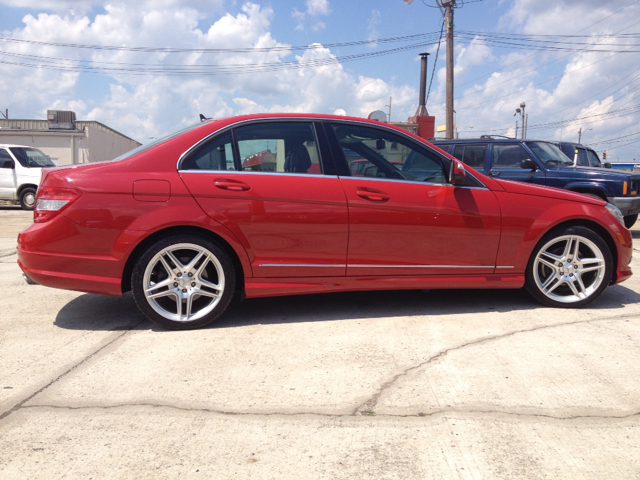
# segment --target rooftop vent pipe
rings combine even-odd
[[[415,115],[416,117],[425,116],[429,116],[428,112],[426,108],[426,88],[427,66],[427,59],[430,54],[425,52],[420,54],[421,58],[421,73],[420,80],[419,101],[419,105]]]

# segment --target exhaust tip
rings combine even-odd
[[[38,285],[36,282],[31,279],[24,273],[22,273],[22,275],[26,283],[30,285]]]

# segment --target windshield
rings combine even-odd
[[[548,166],[563,164],[564,165],[573,165],[573,160],[568,157],[556,146],[547,142],[526,142],[527,145],[540,160]]]
[[[117,161],[125,159],[155,146],[188,131],[204,125],[204,122],[200,122],[173,133],[149,143],[140,146],[127,152],[120,156],[111,161]]]
[[[31,168],[32,167],[38,168],[47,167],[54,167],[56,166],[49,157],[39,150],[34,148],[16,147],[10,147],[9,149],[23,167]]]

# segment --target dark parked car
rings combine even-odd
[[[574,157],[568,158],[556,144],[546,141],[492,138],[433,141],[435,145],[463,162],[491,177],[524,182],[560,188],[597,197],[615,205],[623,214],[627,228],[633,226],[640,212],[640,174],[616,172],[590,164],[587,166],[574,166]],[[585,150],[586,159],[591,162],[588,150]]]
[[[465,169],[462,162],[442,153],[426,141],[396,127],[362,119],[322,115],[292,114],[263,114],[208,121],[138,148],[111,162],[46,169],[38,192],[33,224],[18,235],[18,263],[29,280],[51,287],[114,295],[130,291],[145,317],[172,329],[196,328],[210,323],[221,315],[235,294],[256,297],[361,290],[463,288],[526,288],[538,301],[556,307],[580,307],[598,298],[608,286],[631,277],[632,238],[618,209],[602,200],[552,188],[508,182]],[[373,164],[355,177],[350,163],[363,159]]]

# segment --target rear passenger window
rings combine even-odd
[[[197,149],[183,164],[181,168],[184,170],[234,170],[234,164],[232,142],[231,134],[227,132],[208,141]]]
[[[322,172],[314,128],[311,123],[303,122],[266,122],[238,127],[235,131],[242,171],[289,173],[314,174],[320,175]]]
[[[492,168],[520,168],[522,160],[530,158],[530,157],[522,147],[521,145],[515,144],[494,144],[492,151]]]
[[[454,150],[453,155],[467,165],[473,168],[482,170],[484,167],[484,163],[486,152],[486,145],[457,145]]]

